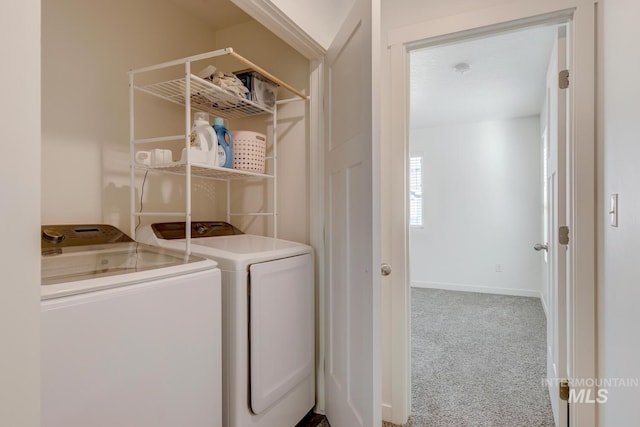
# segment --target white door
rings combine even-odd
[[[559,379],[567,378],[567,269],[568,245],[559,244],[559,227],[567,225],[567,185],[566,174],[567,109],[567,89],[559,89],[558,71],[567,69],[566,27],[562,26],[558,30],[558,37],[547,75],[547,103],[548,107],[547,126],[549,147],[546,161],[547,215],[548,252],[547,257],[549,292],[547,328],[547,380],[556,425],[561,427],[568,426],[568,410],[567,403],[559,398]]]
[[[380,321],[379,191],[378,138],[373,128],[377,114],[377,89],[373,82],[379,37],[373,37],[379,19],[377,1],[357,0],[329,50],[325,61],[325,118],[326,266],[326,360],[325,364],[326,398],[326,413],[332,427],[381,426]]]

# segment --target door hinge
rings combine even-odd
[[[559,244],[564,245],[568,245],[569,243],[569,227],[567,226],[560,226],[558,232],[558,234]]]
[[[569,70],[564,69],[566,70],[561,70],[558,77],[559,81],[559,89],[567,89],[569,86],[569,79],[570,75]]]
[[[564,401],[568,401],[570,396],[570,388],[569,381],[566,379],[562,379],[559,384],[559,395],[560,399]]]

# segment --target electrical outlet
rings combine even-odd
[[[495,267],[495,271],[498,272],[502,272],[502,265],[500,264],[496,264]]]

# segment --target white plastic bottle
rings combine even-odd
[[[204,112],[196,112],[194,115],[194,121],[191,134],[191,146],[190,155],[192,163],[204,163],[213,166],[218,166],[218,141],[217,136],[209,121],[209,114]]]

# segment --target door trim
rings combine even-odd
[[[568,143],[568,203],[572,250],[568,267],[568,334],[568,372],[570,378],[596,378],[595,265],[595,57],[595,0],[543,0],[536,2],[518,0],[512,2],[391,30],[387,33],[390,62],[388,79],[390,120],[386,141],[397,141],[393,151],[408,153],[407,105],[408,95],[407,52],[412,48],[430,43],[438,43],[547,22],[570,15],[573,23],[569,43],[572,48],[572,86],[570,105],[570,137]],[[403,194],[403,208],[393,212],[391,223],[405,230],[392,230],[391,236],[399,236],[393,242],[392,264],[406,275],[392,276],[392,296],[390,305],[393,339],[405,344],[397,347],[391,361],[391,378],[398,378],[403,387],[392,386],[390,408],[385,406],[385,419],[396,424],[406,423],[410,410],[410,333],[408,325],[410,306],[409,260],[407,247],[409,228],[406,213],[408,202],[406,195],[406,156],[401,160],[392,155],[390,175],[404,178],[393,182],[391,194],[382,196],[391,201],[394,194]],[[571,404],[570,409],[571,426],[589,427],[596,425],[596,409],[594,404]]]
[[[311,77],[310,91],[312,95],[309,104],[309,132],[310,160],[309,165],[310,181],[309,185],[310,197],[310,244],[314,249],[315,258],[316,308],[316,405],[314,409],[316,413],[325,414],[325,383],[324,379],[325,351],[325,259],[325,246],[324,225],[325,221],[324,208],[324,135],[323,98],[320,94],[324,94],[324,60],[313,60],[311,64]]]

